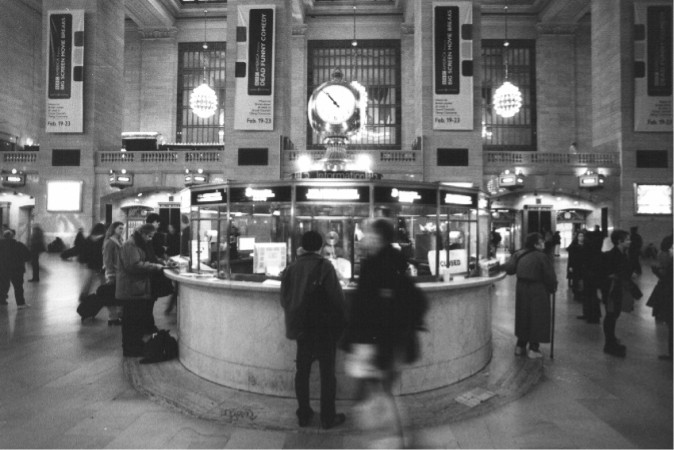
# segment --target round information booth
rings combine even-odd
[[[294,397],[295,343],[286,339],[280,297],[279,273],[294,260],[302,233],[312,228],[324,236],[323,255],[333,263],[341,279],[347,302],[352,301],[359,274],[361,254],[360,242],[366,221],[376,217],[389,217],[396,229],[396,245],[409,261],[408,271],[429,299],[429,310],[426,317],[428,332],[420,333],[421,359],[404,368],[394,392],[398,394],[413,394],[449,385],[474,374],[487,364],[491,356],[491,301],[494,282],[501,277],[491,275],[487,256],[489,217],[480,191],[434,183],[418,183],[372,179],[303,179],[252,183],[232,182],[191,188],[183,197],[183,213],[189,217],[189,228],[182,233],[189,239],[189,262],[182,266],[180,273],[166,273],[179,284],[178,325],[180,361],[190,372],[227,387],[263,394]],[[337,355],[338,398],[347,399],[353,394],[352,382],[343,372],[342,355]],[[312,383],[312,393],[318,394],[318,383]],[[312,376],[318,378],[317,367]]]

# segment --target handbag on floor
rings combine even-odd
[[[177,340],[171,336],[169,330],[159,330],[158,332],[153,334],[151,338],[144,344],[143,351],[143,357],[140,361],[141,364],[155,363],[170,360],[176,358],[178,355],[178,347]]]
[[[77,308],[77,312],[81,317],[83,319],[92,318],[96,316],[105,305],[105,301],[96,294],[88,294],[83,297]]]

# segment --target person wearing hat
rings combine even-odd
[[[337,345],[345,324],[344,295],[335,270],[332,264],[320,255],[323,242],[321,235],[314,230],[304,233],[297,259],[282,272],[281,301],[285,316],[286,338],[297,341],[295,388],[298,405],[296,413],[300,427],[305,427],[309,425],[314,414],[310,404],[309,378],[312,364],[316,358],[319,363],[321,387],[320,410],[321,425],[325,430],[344,423],[346,416],[342,413],[337,413],[335,404],[336,390],[335,364]]]

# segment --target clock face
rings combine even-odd
[[[345,122],[351,118],[356,108],[356,99],[353,92],[347,86],[337,85],[328,85],[317,93],[315,100],[315,111],[322,120],[330,124],[339,124]]]

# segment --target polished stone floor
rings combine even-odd
[[[346,432],[313,430],[308,431],[250,428],[197,418],[155,401],[136,391],[123,371],[119,327],[107,327],[105,310],[96,321],[81,324],[75,310],[84,272],[77,262],[62,262],[56,255],[42,255],[44,270],[39,283],[25,283],[30,309],[17,310],[10,290],[9,306],[0,306],[0,448],[353,448],[369,444]],[[542,377],[524,396],[474,417],[437,423],[409,430],[409,446],[429,448],[672,448],[672,362],[658,360],[657,355],[666,352],[667,326],[655,322],[645,302],[656,280],[647,266],[638,281],[645,295],[633,312],[620,316],[616,332],[629,349],[625,360],[604,355],[601,327],[576,320],[581,308],[568,294],[564,281],[558,290],[554,360],[544,359]],[[514,280],[510,277],[497,283],[493,309],[495,337],[512,331]],[[164,301],[158,302],[155,312],[158,327],[175,329],[176,315],[163,315]],[[495,351],[493,365],[508,364],[514,356],[508,351]],[[556,270],[562,281],[566,260],[563,256],[556,260]]]

